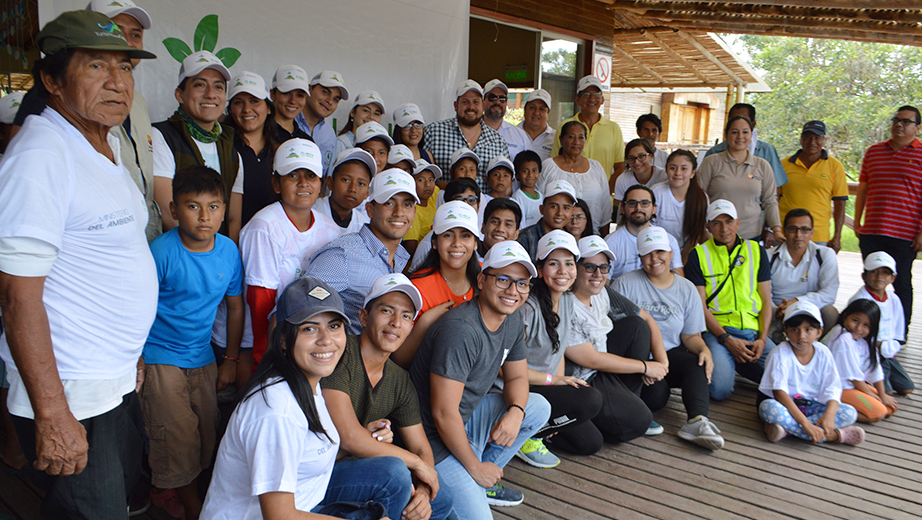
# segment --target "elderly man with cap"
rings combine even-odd
[[[455,117],[431,123],[424,128],[425,147],[443,173],[450,172],[452,154],[461,147],[470,148],[480,159],[476,181],[482,192],[487,190],[486,177],[486,167],[494,156],[499,155],[509,156],[509,150],[506,141],[499,133],[484,122],[484,91],[477,82],[467,79],[456,90],[456,99],[453,105],[456,113]],[[444,175],[439,181],[439,187],[443,189],[449,179]]]
[[[527,252],[515,241],[504,241],[493,246],[484,259],[482,271],[477,277],[478,295],[450,310],[432,325],[415,356],[410,369],[411,378],[419,393],[424,428],[432,448],[437,470],[454,495],[454,508],[460,517],[469,520],[493,519],[489,505],[509,506],[523,502],[523,493],[499,485],[504,467],[532,435],[548,421],[551,407],[545,398],[529,391],[523,317],[517,311],[528,297],[536,270]],[[502,394],[489,393],[501,368],[504,385]]]
[[[332,170],[332,165],[336,158],[333,154],[337,139],[334,128],[327,120],[335,111],[341,101],[348,101],[349,95],[341,74],[335,71],[325,70],[315,75],[309,83],[308,97],[303,110],[295,120],[300,129],[309,135],[321,150],[325,173],[328,177]]]
[[[124,518],[127,513],[127,496],[139,476],[142,449],[141,416],[138,398],[140,354],[155,315],[158,289],[156,269],[145,236],[148,211],[128,170],[122,165],[118,140],[109,130],[121,124],[129,114],[134,91],[131,58],[154,58],[153,53],[131,48],[119,27],[103,14],[90,11],[65,12],[45,26],[35,40],[44,57],[35,64],[34,99],[42,109],[39,114],[30,114],[0,166],[0,306],[6,327],[0,346],[10,382],[8,403],[20,441],[34,469],[47,473],[39,481],[45,492],[41,510],[42,518]]]
[[[815,120],[806,122],[800,136],[801,149],[782,162],[789,183],[779,189],[779,212],[783,222],[788,212],[796,208],[801,208],[809,211],[814,221],[812,241],[828,246],[837,253],[841,246],[841,233],[845,218],[845,209],[849,194],[845,172],[842,163],[829,155],[824,148],[826,141],[826,126],[822,121]],[[830,212],[834,220],[834,230],[830,236]]]
[[[486,125],[500,133],[506,142],[510,158],[514,158],[521,151],[530,149],[528,140],[520,127],[515,126],[504,120],[507,111],[508,87],[501,81],[497,79],[492,79],[484,86],[484,111],[483,120]]]
[[[551,157],[560,155],[561,143],[561,137],[560,132],[564,124],[572,120],[581,122],[589,129],[583,153],[585,157],[593,159],[600,163],[609,179],[612,192],[615,180],[624,170],[626,165],[624,161],[625,144],[620,126],[615,122],[603,116],[600,112],[603,102],[602,82],[595,76],[591,75],[581,78],[577,84],[577,92],[575,102],[580,110],[571,118],[561,121],[556,132]]]
[[[736,372],[757,383],[761,380],[766,356],[776,346],[768,336],[772,315],[770,266],[766,252],[757,242],[740,238],[738,234],[739,220],[735,206],[727,200],[717,199],[707,207],[707,228],[713,237],[692,249],[685,267],[685,277],[696,286],[704,306],[707,329],[702,335],[712,354],[714,365],[710,386],[710,396],[716,400],[726,399],[733,393]]]
[[[543,162],[552,155],[556,130],[548,124],[548,120],[551,103],[551,96],[544,88],[531,91],[528,95],[524,107],[524,117],[522,122],[519,126],[528,137],[527,148],[537,153]],[[517,154],[512,154],[513,159]]]
[[[362,226],[358,232],[344,235],[326,245],[312,256],[306,274],[329,283],[343,298],[346,314],[350,317],[349,333],[358,335],[361,331],[361,321],[358,316],[365,297],[378,277],[387,274],[403,272],[411,256],[401,244],[415,217],[416,206],[419,202],[413,177],[401,169],[393,168],[381,172],[372,179],[370,190],[370,200],[364,205],[370,222]]]
[[[220,59],[208,51],[199,51],[186,57],[181,64],[177,87],[173,93],[179,105],[175,113],[166,120],[154,124],[152,136],[154,159],[154,196],[161,208],[169,207],[172,196],[172,180],[176,170],[189,165],[207,166],[220,173],[230,196],[221,233],[238,243],[241,226],[244,184],[243,163],[234,146],[234,130],[217,122],[224,112],[227,93],[227,84],[231,78],[230,72]],[[164,231],[174,228],[178,224],[167,212],[162,215]]]

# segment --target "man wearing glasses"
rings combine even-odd
[[[521,151],[530,149],[529,141],[522,129],[505,121],[504,118],[507,112],[508,88],[503,82],[497,79],[493,79],[484,86],[484,108],[483,119],[485,124],[500,134],[506,142],[510,158],[514,158]]]
[[[589,131],[583,152],[583,156],[596,160],[601,164],[609,179],[613,176],[618,177],[625,169],[624,157],[625,145],[620,126],[616,123],[601,115],[600,110],[603,103],[602,82],[595,76],[590,75],[578,80],[575,103],[579,108],[579,112],[571,118],[561,121],[558,127],[551,156],[557,156],[560,152],[560,130],[564,124],[572,120],[577,120],[585,124]]]
[[[488,251],[477,279],[479,295],[450,310],[431,326],[416,354],[410,369],[411,378],[419,394],[423,425],[432,448],[436,471],[455,496],[454,507],[460,518],[476,520],[493,519],[489,505],[508,506],[523,502],[523,493],[499,485],[504,467],[521,447],[550,417],[550,406],[544,397],[529,392],[523,318],[516,311],[528,297],[536,270],[524,248],[515,241],[502,241]],[[504,383],[503,394],[487,394],[501,368]]]
[[[813,242],[815,229],[813,216],[807,209],[795,208],[787,212],[784,218],[783,232],[786,240],[768,252],[771,275],[772,304],[774,308],[770,337],[776,342],[783,341],[782,320],[787,307],[797,301],[808,301],[820,308],[823,320],[824,334],[835,325],[838,318],[838,312],[834,305],[839,283],[836,253],[830,248]]]
[[[655,197],[651,189],[643,185],[638,184],[628,188],[620,205],[620,216],[617,229],[604,239],[616,258],[612,262],[609,278],[613,281],[623,274],[642,268],[637,245],[637,237],[641,231],[649,227],[656,213]],[[681,249],[676,238],[669,234],[669,241],[673,254],[671,268],[680,276],[684,276],[681,253]]]
[[[894,290],[902,301],[907,329],[910,322],[913,300],[911,268],[917,252],[922,250],[922,142],[916,137],[920,127],[920,114],[918,109],[912,106],[901,106],[891,120],[891,139],[871,146],[866,152],[863,160],[855,206],[854,221],[862,256],[866,257],[876,251],[884,251],[894,258],[900,275],[894,283]]]

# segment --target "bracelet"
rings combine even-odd
[[[553,381],[553,376],[551,373],[547,373],[546,376],[546,380],[545,385],[548,386],[552,385]]]
[[[517,408],[521,410],[523,413],[523,420],[525,416],[525,410],[522,406],[515,403],[511,404],[507,407],[507,413],[513,408]]]
[[[232,361],[239,364],[240,362],[240,360],[238,358],[230,357],[226,355],[225,354],[222,358],[229,361]]]
[[[647,365],[645,361],[646,360],[641,360],[644,366],[644,370],[642,375],[644,375],[644,377],[647,373]]]

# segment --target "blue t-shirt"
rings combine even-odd
[[[193,253],[183,247],[177,227],[154,239],[150,245],[157,269],[159,284],[159,298],[156,317],[143,350],[143,358],[147,364],[167,364],[189,369],[203,367],[214,361],[214,355],[210,345],[212,328],[218,306],[225,296],[236,296],[242,294],[243,266],[238,249],[232,240],[222,235],[216,235],[213,249],[209,252]]]

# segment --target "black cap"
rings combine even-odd
[[[350,325],[350,320],[345,314],[342,300],[338,292],[321,280],[309,277],[304,277],[288,285],[277,304],[276,317],[277,322],[286,321],[297,325],[314,316],[326,312],[332,312],[340,315],[346,323]]]
[[[813,133],[819,136],[824,136],[826,133],[826,128],[825,124],[821,121],[817,120],[813,120],[806,122],[803,128],[802,133],[809,132]]]

